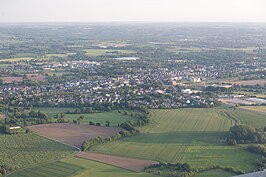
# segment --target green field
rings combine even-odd
[[[47,139],[32,133],[27,134],[5,135],[2,134],[0,137],[0,164],[3,164],[13,169],[17,169],[25,167],[55,159],[61,158],[73,153],[74,149],[69,146]]]
[[[112,126],[117,126],[117,125],[127,121],[133,120],[137,120],[137,118],[133,116],[121,114],[116,111],[112,111],[110,112],[97,113],[87,114],[65,114],[65,118],[69,119],[72,123],[72,120],[76,120],[81,116],[83,116],[83,119],[80,120],[80,123],[83,124],[89,124],[89,120],[90,121],[97,123],[101,123],[103,125],[105,125],[108,120],[112,123],[109,124]],[[68,111],[73,111],[77,108],[59,108],[53,107],[55,108],[46,107],[43,107],[39,108],[33,108],[34,111],[40,111],[47,114],[50,117],[54,117],[59,113],[65,113]]]
[[[19,171],[16,172],[8,176],[11,177],[34,177],[38,176],[47,177],[59,177],[72,176],[83,170],[83,168],[74,164],[71,164],[63,162],[57,161],[58,162],[48,163],[30,168]]]
[[[85,51],[87,55],[92,56],[96,56],[113,54],[110,52],[118,52],[120,54],[131,54],[136,52],[132,50],[112,50],[108,49],[110,50],[106,49],[85,49],[87,50],[83,50]]]
[[[55,114],[62,113],[66,113],[68,111],[73,111],[77,108],[60,107],[62,108],[54,107],[39,107],[31,109],[35,111],[40,111],[46,114],[51,117],[53,117],[57,115]]]
[[[156,177],[156,176],[148,173],[142,172],[144,173],[137,173],[133,172],[123,169],[108,165],[84,159],[72,157],[67,158],[61,160],[61,161],[49,163],[18,171],[8,176],[11,177],[34,177],[38,176],[47,177],[66,177],[70,176],[77,177]]]
[[[128,115],[121,114],[116,111],[111,111],[113,112],[96,113],[90,114],[66,114],[65,117],[66,118],[72,121],[73,120],[75,119],[76,120],[81,116],[85,117],[79,122],[83,124],[88,124],[89,122],[90,121],[100,123],[103,125],[105,125],[108,120],[112,123],[109,124],[112,126],[117,126],[117,125],[122,123],[125,122],[132,120],[137,120],[137,118],[135,117],[131,117]]]
[[[64,162],[75,165],[78,165],[84,168],[85,168],[85,170],[76,175],[73,176],[75,177],[156,177],[156,175],[153,175],[148,173],[142,172],[144,173],[137,173],[133,172],[120,168],[104,164],[88,160],[79,158],[66,158],[61,161]]]
[[[252,112],[239,109],[223,108],[213,108],[209,109],[199,108],[185,108],[187,109],[167,110],[151,110],[151,123],[147,126],[140,128],[141,133],[135,136],[121,139],[117,141],[94,146],[91,149],[91,151],[102,153],[113,154],[153,160],[169,162],[173,163],[180,162],[187,162],[192,165],[193,168],[202,169],[215,165],[219,165],[225,167],[232,166],[238,170],[251,171],[255,168],[254,164],[259,155],[246,151],[243,147],[237,146],[231,146],[225,145],[225,137],[230,127],[237,123],[245,123],[257,127],[266,125],[266,116]]]
[[[195,177],[228,177],[235,176],[235,174],[233,173],[227,172],[221,169],[215,169],[211,170],[205,171],[194,176]]]

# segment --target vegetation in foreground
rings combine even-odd
[[[6,135],[1,135],[0,142],[1,146],[0,147],[0,165],[3,167],[2,174],[22,168],[56,159],[61,158],[73,153],[75,151],[72,147],[59,143],[37,135],[32,133],[26,133],[28,134],[22,133],[24,134]]]
[[[77,165],[77,164],[82,167],[86,169],[85,170],[76,175],[73,176],[76,177],[89,177],[87,176],[96,177],[107,177],[105,176],[112,177],[156,177],[156,175],[151,174],[143,172],[139,173],[132,172],[124,169],[100,163],[92,161],[79,158],[73,158],[75,157],[71,158],[66,158],[61,161],[64,162],[75,165]]]
[[[73,164],[69,164],[64,162],[57,161],[57,162],[48,163],[30,168],[19,171],[8,176],[11,177],[34,177],[38,176],[47,177],[55,177],[72,176],[78,173],[83,170],[83,168],[79,166]]]

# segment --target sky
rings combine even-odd
[[[266,0],[0,0],[0,22],[121,22],[135,21],[144,22],[266,22]]]

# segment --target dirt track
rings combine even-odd
[[[95,138],[99,136],[104,137],[109,137],[117,133],[122,130],[124,130],[118,127],[104,127],[88,125],[80,125],[69,123],[55,123],[53,124],[45,124],[29,126],[28,128],[33,131],[41,135],[45,136],[73,145],[77,147],[81,147],[84,141]]]
[[[78,157],[96,161],[107,164],[122,168],[136,172],[140,172],[143,171],[145,166],[148,166],[154,164],[158,164],[158,162],[146,160],[137,159],[124,157],[110,155],[93,153],[87,152],[82,152],[76,155],[76,157]]]

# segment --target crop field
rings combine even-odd
[[[25,167],[55,159],[61,158],[73,153],[74,149],[68,146],[62,144],[42,137],[32,133],[27,134],[7,135],[0,135],[0,163],[12,168],[13,169],[17,169]]]
[[[131,54],[136,52],[132,50],[116,50],[100,49],[85,49],[87,50],[83,50],[85,51],[87,55],[92,56],[98,56],[103,55],[112,54],[112,52],[119,52],[117,53],[119,54]],[[114,53],[115,55],[116,53]]]
[[[158,177],[157,175],[153,175],[148,173],[143,172],[137,173],[127,170],[109,165],[108,165],[101,163],[80,158],[76,158],[75,157],[71,158],[66,158],[61,161],[64,162],[75,165],[77,165],[86,169],[73,176],[76,177]]]
[[[90,121],[100,123],[103,125],[107,124],[106,123],[106,121],[110,121],[110,126],[117,126],[117,125],[127,121],[134,120],[138,119],[136,117],[132,117],[128,115],[126,115],[116,112],[118,111],[113,111],[111,112],[98,113],[88,114],[66,114],[65,117],[66,118],[72,121],[73,120],[75,119],[76,120],[81,116],[83,116],[83,119],[80,120],[80,123],[84,124],[88,124],[89,122]]]
[[[76,155],[76,157],[78,157],[96,161],[99,162],[101,162],[105,164],[113,165],[114,166],[119,167],[132,171],[136,172],[140,172],[144,170],[144,168],[153,164],[158,164],[158,162],[147,160],[136,159],[132,158],[115,156],[110,155],[93,153],[86,152],[82,152]]]
[[[29,126],[28,128],[37,133],[69,144],[73,145],[77,147],[81,147],[84,141],[95,138],[99,136],[104,137],[109,137],[119,132],[124,129],[117,127],[106,127],[87,125],[81,125],[70,123],[55,123],[53,124],[44,124]]]
[[[248,110],[255,111],[259,112],[266,113],[266,106],[240,106],[240,108]]]
[[[45,177],[57,177],[72,176],[83,170],[83,168],[79,166],[73,164],[69,164],[64,162],[57,161],[59,162],[48,163],[38,166],[22,170],[17,172],[10,175],[8,176],[11,177],[34,177],[38,176]]]
[[[214,165],[219,165],[224,167],[233,166],[237,169],[245,171],[251,171],[255,168],[254,161],[261,156],[247,151],[242,147],[225,145],[225,137],[230,127],[238,123],[248,124],[255,127],[266,125],[266,118],[264,115],[240,109],[222,108],[213,108],[209,109],[203,108],[185,108],[187,109],[165,110],[151,110],[151,122],[149,125],[140,128],[141,133],[138,135],[121,139],[117,141],[94,146],[90,149],[92,152],[109,154],[161,161],[174,163],[179,162],[187,162],[195,168],[202,169]]]

